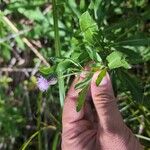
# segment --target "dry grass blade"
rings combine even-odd
[[[43,61],[44,64],[48,66],[50,66],[48,62],[46,60],[38,51],[29,41],[27,38],[23,37],[22,40],[36,55],[41,61]],[[13,24],[6,16],[2,16],[2,18],[5,22],[6,23],[8,24],[15,33],[19,33],[19,31]]]

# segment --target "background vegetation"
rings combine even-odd
[[[63,100],[66,92],[72,79],[72,74],[79,73],[87,62],[94,60],[96,63],[103,62],[103,66],[108,66],[112,79],[115,92],[119,99],[118,104],[120,110],[126,123],[140,140],[147,150],[150,149],[150,112],[149,108],[150,104],[150,49],[150,4],[148,0],[70,0],[66,1],[58,0],[56,7],[58,15],[54,13],[55,27],[53,21],[53,12],[55,5],[52,6],[52,2],[47,0],[1,0],[0,3],[0,149],[4,150],[31,149],[42,149],[46,150],[51,149],[53,150],[60,149],[61,137],[61,119]],[[51,86],[46,93],[40,93],[37,87],[38,68],[47,78],[52,71],[54,76],[56,76],[54,69],[62,73],[58,75],[58,85]],[[57,34],[57,18],[60,38],[60,44]],[[70,62],[77,66],[74,68]],[[41,67],[50,65],[54,67]]]

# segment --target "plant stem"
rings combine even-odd
[[[25,87],[23,88],[25,92],[24,91],[25,101],[26,109],[27,115],[29,120],[32,121],[33,120],[32,115],[31,107],[30,103],[29,94],[27,88],[27,86],[23,86]]]
[[[60,57],[61,53],[60,48],[61,47],[60,44],[59,32],[58,23],[58,15],[56,3],[56,0],[52,0],[53,10],[53,15],[54,27],[55,41],[55,52],[57,57]]]
[[[56,132],[52,145],[52,150],[57,150],[57,147],[59,140],[60,133],[58,132]]]
[[[47,100],[48,99],[44,98],[44,106],[43,106],[45,111],[44,112],[44,122],[47,126]],[[43,150],[48,150],[48,133],[46,129],[44,132],[44,146],[45,144],[44,148],[46,148]]]
[[[20,150],[26,150],[27,147],[30,143],[39,133],[48,129],[55,130],[56,130],[56,127],[51,125],[41,128],[39,131],[37,131],[29,137],[30,138],[26,140],[25,143],[21,146]]]
[[[56,0],[52,0],[53,12],[54,27],[55,41],[55,51],[56,57],[60,57],[61,55],[61,50],[60,39],[59,35],[58,20],[58,15],[56,2],[57,2]],[[61,107],[63,106],[65,94],[64,81],[65,80],[59,77],[63,76],[63,73],[61,72],[57,72],[58,77],[59,93],[60,103]]]
[[[42,92],[39,93],[39,94],[37,106],[38,108],[37,107],[38,111],[38,113],[37,111],[38,115],[37,118],[38,116],[37,121],[37,130],[38,132],[41,128],[40,123],[41,125],[41,113],[42,99]],[[42,150],[42,146],[41,137],[41,132],[39,132],[38,137],[38,150]]]

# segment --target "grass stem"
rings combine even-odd
[[[57,2],[56,0],[52,0],[53,12],[54,29],[55,39],[55,53],[56,57],[61,57],[61,49],[60,38],[59,34],[58,19],[58,15],[57,6]],[[60,103],[61,107],[63,106],[65,94],[64,79],[63,79],[59,77],[63,76],[63,73],[62,72],[58,72],[57,75],[58,75],[58,79],[59,93]]]
[[[37,107],[38,111],[38,113],[37,111],[38,115],[37,118],[38,116],[37,121],[37,130],[38,132],[41,128],[41,113],[42,99],[42,92],[39,93],[39,94],[37,106],[38,108]],[[41,132],[39,132],[38,137],[38,150],[42,150],[42,145],[41,136]]]

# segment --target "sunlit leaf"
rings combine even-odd
[[[90,15],[88,11],[87,11],[81,15],[79,22],[80,22],[80,26],[81,30],[83,33],[83,34],[85,41],[86,41],[90,44],[94,44],[95,42],[94,37],[96,33],[97,35],[98,27],[96,23]]]
[[[108,55],[106,59],[107,59],[108,63],[108,67],[111,69],[113,69],[121,67],[128,69],[131,68],[130,64],[128,63],[126,59],[126,55],[123,54],[123,53],[116,51],[113,52],[109,55]]]

